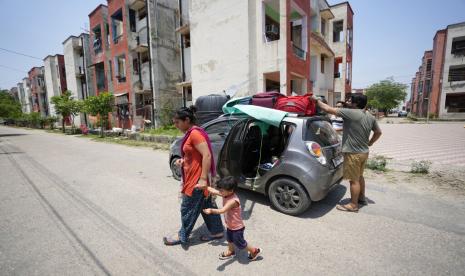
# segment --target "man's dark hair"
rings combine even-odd
[[[357,107],[359,109],[363,109],[366,107],[367,103],[367,96],[362,94],[355,94],[351,95],[351,103]]]
[[[231,176],[226,176],[228,177],[223,178],[218,181],[217,182],[217,186],[220,190],[221,189],[229,191],[235,191],[237,188],[238,184],[237,179]]]
[[[343,107],[346,107],[347,106],[346,102],[342,101],[338,101],[337,100],[336,105],[338,104],[342,104]]]

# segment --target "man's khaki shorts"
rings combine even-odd
[[[357,181],[359,180],[361,176],[363,176],[366,161],[367,161],[368,157],[368,153],[344,153],[343,174],[343,178],[348,180]]]

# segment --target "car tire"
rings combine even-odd
[[[176,166],[175,162],[181,158],[179,157],[175,157],[171,160],[170,164],[170,168],[172,173],[173,178],[179,181],[181,180],[181,171],[180,167]]]
[[[289,215],[296,216],[302,213],[308,209],[311,204],[311,200],[306,191],[301,184],[294,180],[289,178],[278,178],[271,183],[268,190],[268,195],[272,205],[275,209],[281,212]]]

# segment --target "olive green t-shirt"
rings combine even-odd
[[[344,119],[343,126],[342,152],[347,153],[369,153],[369,147],[368,145],[371,131],[379,129],[378,123],[372,114],[366,110],[342,108],[338,110],[336,115]]]

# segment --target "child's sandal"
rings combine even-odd
[[[229,254],[226,254],[226,252],[223,252],[219,254],[219,259],[221,260],[225,260],[235,257],[235,252],[229,252]]]

